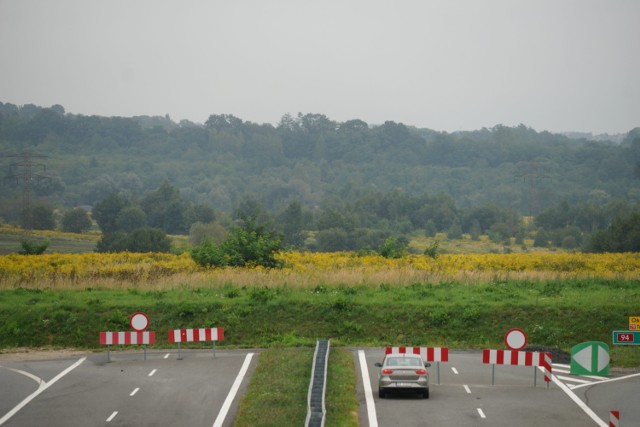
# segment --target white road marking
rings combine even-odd
[[[481,418],[486,418],[486,416],[481,408],[477,408],[477,410]]]
[[[580,378],[569,377],[558,375],[557,374],[557,378],[564,381],[574,382],[584,384],[592,384],[593,382],[588,380],[578,379]]]
[[[38,383],[39,387],[44,385],[45,381],[35,375],[28,372],[17,369],[9,368],[5,368],[9,370],[20,374],[26,376],[31,379]]]
[[[471,394],[471,391],[469,387],[467,386],[469,385],[464,385],[464,388],[467,393],[467,394]]]
[[[21,402],[3,416],[0,420],[0,425],[4,424],[7,421],[21,409],[25,406],[32,400],[48,388],[59,380],[86,360],[86,357],[83,357],[67,368],[60,373],[55,377],[48,382],[44,383],[40,383],[39,388],[34,392],[28,396]]]
[[[613,378],[611,379],[604,379],[601,381],[595,384],[600,384],[610,382],[618,381],[638,376],[640,376],[640,373],[635,373],[637,374],[632,374],[620,377]],[[586,384],[576,385],[572,387],[573,389],[588,386],[594,384],[593,382],[592,383]]]
[[[369,425],[369,427],[378,427],[376,410],[372,391],[371,384],[366,361],[365,354],[363,350],[358,351],[361,372],[365,394],[365,398],[366,402]]]
[[[255,353],[248,353],[242,366],[231,388],[213,425],[213,427],[222,427],[225,420],[227,414],[248,369],[252,358]]]
[[[134,396],[140,389],[139,388],[135,388],[130,394],[130,396]]]
[[[571,391],[571,389],[559,380],[555,375],[551,375],[551,380],[575,402],[593,421],[601,427],[608,427],[608,424],[598,417],[593,410],[586,405],[576,394]]]
[[[106,420],[106,422],[111,422],[115,417],[118,413],[118,411],[114,411]]]
[[[167,353],[164,357],[164,359],[168,359],[170,357],[170,353]]]
[[[459,373],[455,367],[451,367],[451,371],[452,370],[454,374],[458,375]]]
[[[157,369],[153,369],[148,375],[150,377],[154,375],[157,371]]]

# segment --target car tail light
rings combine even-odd
[[[415,371],[416,373],[416,374],[420,375],[424,375],[428,372],[424,369],[419,369]]]
[[[384,375],[388,375],[393,374],[393,370],[391,369],[384,369],[380,372]]]

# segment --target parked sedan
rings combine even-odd
[[[375,366],[380,367],[378,378],[378,393],[380,398],[384,398],[388,392],[397,391],[412,391],[421,393],[424,398],[429,398],[429,375],[426,368],[432,365],[429,363],[425,363],[419,355],[407,354],[386,354],[382,363],[375,363]]]

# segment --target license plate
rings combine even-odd
[[[396,385],[398,387],[404,387],[406,388],[415,386],[415,384],[411,383],[401,382],[397,382]]]

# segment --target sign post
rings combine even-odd
[[[613,344],[618,345],[640,345],[640,330],[638,331],[613,331],[612,340]]]

